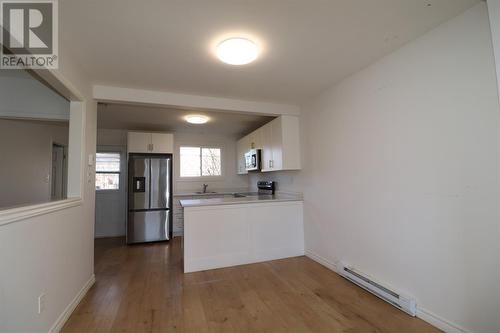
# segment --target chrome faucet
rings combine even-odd
[[[207,191],[208,184],[203,184],[203,191],[201,192],[206,193]]]

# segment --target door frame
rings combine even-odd
[[[62,178],[62,192],[61,194],[62,198],[57,200],[65,200],[67,197],[67,188],[68,184],[67,180],[68,174],[68,146],[64,144],[54,141],[52,141],[51,148],[51,183],[50,181],[51,189],[49,197],[50,195],[50,200],[52,200],[52,189],[53,181],[54,181],[52,172],[53,168],[53,154],[54,146],[62,148],[63,153]]]

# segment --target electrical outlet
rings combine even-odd
[[[46,295],[47,294],[43,293],[38,297],[38,314],[40,314],[45,310],[46,300]]]

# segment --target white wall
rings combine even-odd
[[[97,145],[106,146],[118,146],[126,148],[127,144],[127,130],[107,129],[97,129]]]
[[[83,205],[61,210],[0,226],[0,332],[47,332],[58,322],[58,318],[66,312],[84,286],[93,280],[94,199],[94,177],[93,166],[86,165],[87,155],[95,153],[96,140],[96,103],[93,101],[89,82],[77,65],[71,62],[71,56],[64,47],[64,41],[61,41],[59,54],[60,64],[59,74],[82,93],[85,99],[84,130],[85,139],[82,149],[83,158],[81,166],[83,170],[82,187]],[[37,314],[37,299],[42,291],[46,293],[46,308],[42,314]]]
[[[25,71],[19,70],[5,70],[0,70],[0,116],[5,117],[19,117],[41,119],[58,119],[69,120],[69,102],[55,92],[48,88]]]
[[[20,205],[46,202],[51,200],[52,144],[55,143],[68,146],[68,124],[51,124],[47,122],[37,122],[33,121],[0,119],[0,155],[2,159],[0,166],[0,204],[1,208]]]
[[[500,0],[487,0],[487,4],[491,29],[493,46],[494,51],[497,74],[497,81],[500,76]]]
[[[305,217],[306,247],[309,252],[331,263],[341,259],[385,282],[416,297],[423,317],[432,321],[431,312],[470,332],[500,332],[500,244],[500,176],[499,153],[500,115],[487,9],[485,3],[480,4],[333,87],[303,108],[304,169],[291,184],[302,184],[305,197]],[[442,327],[452,332],[452,327],[441,322]]]
[[[256,192],[257,188],[257,182],[262,180],[269,181],[276,181],[276,191],[284,193],[300,193],[303,191],[302,176],[301,178],[302,172],[297,170],[290,170],[286,171],[258,173],[253,172],[249,174],[249,187]]]

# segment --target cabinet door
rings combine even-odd
[[[244,154],[245,154],[247,150],[247,145],[248,139],[249,138],[245,137],[239,140],[238,139],[236,150],[237,174],[247,174],[248,172],[246,171],[245,162],[245,158]]]
[[[150,149],[151,141],[151,135],[150,133],[138,132],[128,132],[127,148],[128,152],[135,153],[146,153],[150,152],[149,147]]]
[[[155,153],[173,153],[173,134],[161,133],[152,133],[152,152]]]
[[[261,149],[263,148],[262,135],[262,129],[260,128],[256,130],[248,135],[249,139],[249,149]]]
[[[272,133],[271,123],[268,123],[261,128],[262,142],[261,168],[264,172],[268,171],[272,171],[273,150],[273,146]]]
[[[271,136],[272,158],[271,169],[274,171],[283,169],[283,138],[282,125],[282,121],[281,117],[274,120],[270,123],[271,127]]]

